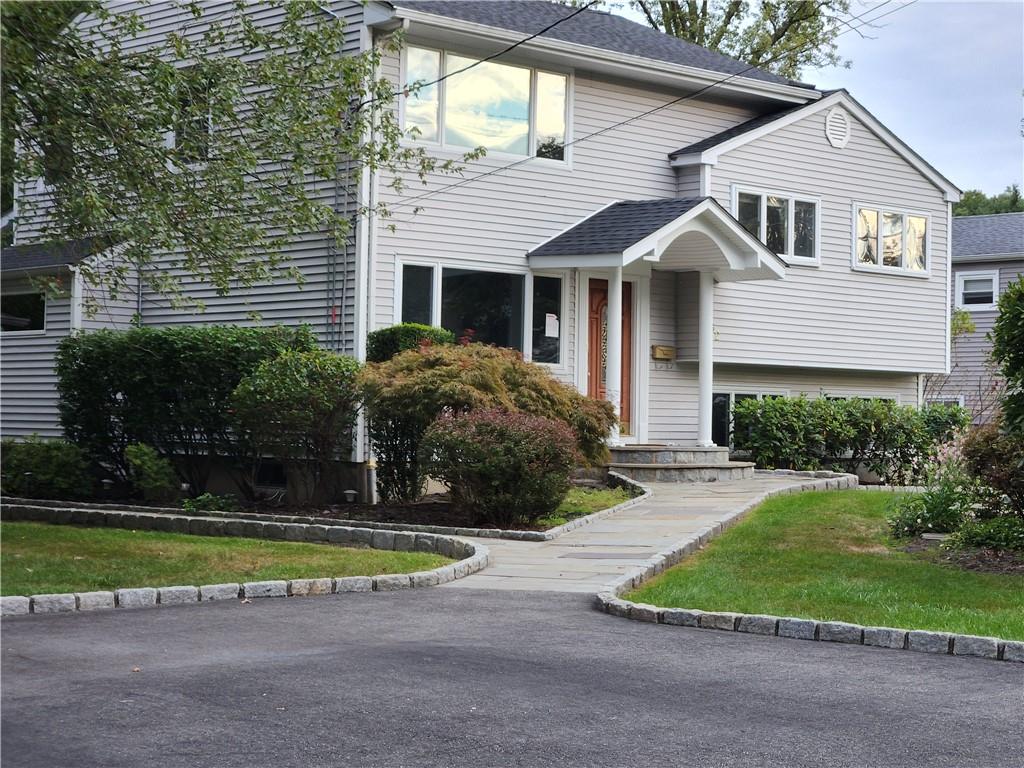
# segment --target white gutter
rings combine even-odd
[[[811,88],[771,82],[739,75],[731,77],[726,73],[702,69],[560,40],[538,37],[521,46],[523,51],[545,52],[585,69],[601,71],[636,80],[648,80],[676,87],[712,87],[715,92],[727,91],[748,96],[753,95],[784,102],[803,103],[820,99],[821,93]],[[522,40],[523,33],[428,13],[395,4],[395,16],[430,27],[441,33],[462,33],[472,37],[474,41],[489,41],[506,44]],[[719,81],[727,78],[728,82],[716,86]]]

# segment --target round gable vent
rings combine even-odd
[[[837,107],[833,107],[827,114],[825,118],[825,134],[830,144],[836,148],[844,148],[848,142],[850,137],[850,122],[846,111]]]

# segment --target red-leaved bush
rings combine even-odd
[[[484,524],[507,528],[519,524],[530,524],[554,511],[568,492],[570,475],[578,460],[575,435],[567,423],[520,412],[509,412],[498,409],[483,409],[457,414],[442,415],[427,428],[420,446],[420,462],[426,474],[449,485],[453,508]]]

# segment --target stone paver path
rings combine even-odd
[[[720,522],[730,513],[769,491],[802,483],[791,477],[757,477],[753,479],[715,483],[646,483],[653,493],[639,504],[546,542],[523,542],[494,539],[479,540],[491,549],[491,565],[480,573],[443,586],[450,588],[529,590],[596,593],[605,585],[667,547]]]

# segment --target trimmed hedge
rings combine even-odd
[[[752,458],[761,468],[804,469],[834,468],[854,473],[862,464],[889,484],[903,484],[918,477],[937,446],[965,427],[970,418],[960,406],[929,405],[919,409],[877,399],[829,399],[823,396],[812,400],[802,395],[796,398],[780,397],[744,400],[736,404],[734,442],[736,449],[749,452]]]
[[[71,335],[60,342],[56,359],[61,424],[68,439],[78,445],[93,463],[105,467],[123,481],[131,477],[125,450],[133,442],[150,445],[166,458],[173,458],[175,469],[194,495],[203,492],[214,460],[223,460],[236,471],[245,457],[231,429],[230,399],[240,380],[262,362],[288,350],[312,350],[316,341],[308,328],[248,328],[210,325],[163,328],[137,328],[125,331],[101,331]]]
[[[367,362],[385,362],[401,352],[416,349],[424,345],[449,345],[455,343],[455,335],[447,329],[416,323],[403,323],[370,332],[367,338]]]
[[[493,408],[458,414],[443,415],[426,430],[420,448],[420,461],[425,473],[449,485],[453,510],[476,517],[481,524],[507,528],[519,524],[530,524],[554,511],[565,497],[570,487],[570,474],[576,463],[575,435],[564,422],[523,413],[511,413]]]
[[[93,492],[93,481],[85,454],[75,445],[60,439],[44,440],[35,434],[22,441],[4,440],[0,446],[0,471],[3,494],[32,498],[54,498],[77,499],[89,498]]]
[[[369,430],[377,460],[378,489],[383,500],[412,500],[420,497],[426,476],[419,464],[420,441],[427,427],[443,414],[497,408],[507,411],[518,411],[560,421],[572,428],[582,460],[597,464],[607,461],[608,452],[604,441],[615,419],[610,404],[586,397],[554,378],[545,367],[524,361],[516,350],[473,344],[462,346],[429,346],[402,352],[389,361],[365,366],[360,378],[369,419]]]

